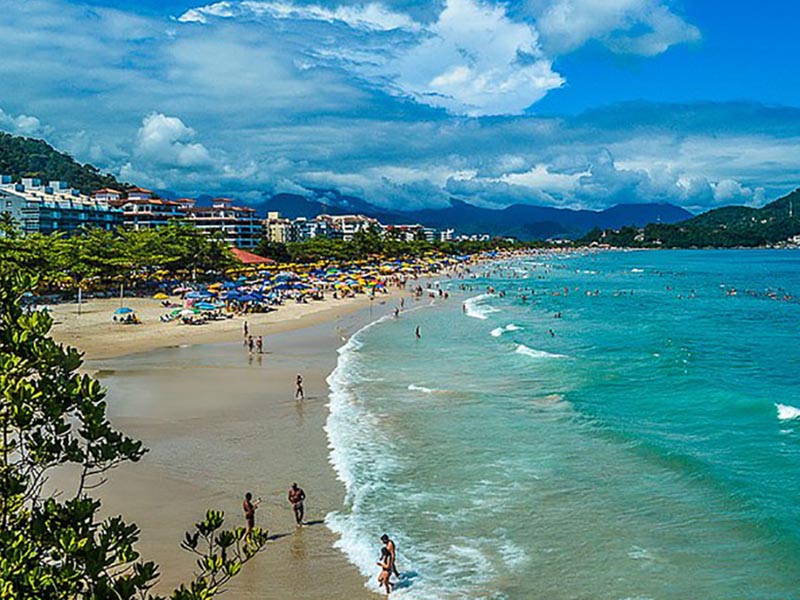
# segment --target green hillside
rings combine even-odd
[[[92,165],[82,165],[70,156],[58,151],[42,140],[20,137],[0,132],[0,174],[12,176],[16,180],[25,177],[39,178],[43,180],[62,180],[85,193],[104,187],[123,189],[128,186],[119,182],[111,175],[102,173]]]
[[[598,242],[624,247],[654,247],[677,248],[712,247],[751,247],[770,246],[783,243],[793,236],[800,235],[800,188],[786,196],[758,209],[741,206],[731,206],[714,209],[685,221],[674,224],[650,224],[643,228],[626,227],[618,230],[594,230],[580,241],[584,243]]]

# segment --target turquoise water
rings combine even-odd
[[[397,541],[403,581],[397,598],[687,599],[800,599],[800,293],[800,253],[789,251],[696,251],[612,253],[543,257],[499,263],[476,279],[441,281],[451,300],[416,303],[398,319],[385,319],[354,336],[340,352],[339,365],[331,377],[331,414],[327,425],[333,463],[349,490],[345,507],[327,518],[329,526],[341,535],[340,546],[374,586],[380,534],[386,531]],[[506,296],[482,294],[489,284]]]

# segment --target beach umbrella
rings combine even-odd
[[[114,313],[115,314],[127,314],[135,312],[131,308],[127,307],[119,307],[121,308],[116,309]]]
[[[183,286],[175,287],[172,291],[173,294],[182,294],[182,293],[191,291],[191,288]]]
[[[180,315],[183,316],[191,316],[197,314],[201,311],[194,309],[190,309],[188,308],[186,309],[181,310]]]
[[[168,295],[162,292],[158,292],[160,293],[156,293],[153,297],[153,299],[162,300],[170,298],[168,296]]]
[[[196,304],[195,303],[194,307],[201,310],[215,310],[219,307],[211,303],[205,302],[200,302]]]
[[[196,299],[207,298],[213,295],[207,292],[197,291],[186,293],[185,298],[192,299]]]

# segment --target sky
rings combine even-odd
[[[494,208],[518,203],[597,210],[623,202],[671,202],[696,212],[728,204],[760,205],[800,186],[800,37],[796,33],[800,4],[783,0],[527,0],[508,2],[476,0],[329,2],[318,0],[231,0],[206,4],[199,0],[83,0],[0,0],[0,130],[41,139],[128,182],[185,195],[224,195],[252,203],[278,191],[308,195],[319,189],[335,189],[393,209],[446,206],[451,198]]]

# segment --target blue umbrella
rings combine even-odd
[[[241,296],[237,299],[241,302],[247,302],[254,301],[258,299],[254,296],[249,294]]]
[[[126,307],[121,307],[116,310],[114,314],[126,314],[134,312],[133,309]]]
[[[220,307],[216,305],[211,303],[205,302],[199,302],[194,305],[194,307],[199,309],[202,310],[215,310]]]

